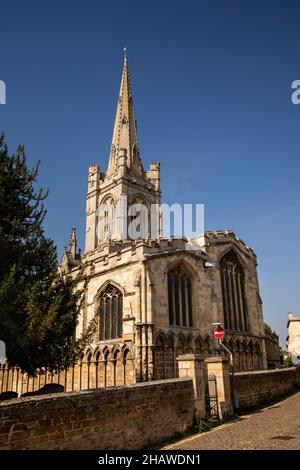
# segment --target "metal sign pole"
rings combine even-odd
[[[218,341],[220,346],[229,354],[230,360],[230,366],[231,372],[230,377],[230,381],[231,399],[233,410],[236,411],[239,407],[237,394],[235,382],[234,368],[233,357],[233,353],[224,345],[222,340],[225,336],[225,332],[221,323],[219,322],[213,322],[212,324],[214,328],[214,335],[215,337]]]
[[[230,358],[230,362],[232,369],[233,367],[233,355],[231,351],[223,344],[222,339],[220,339],[218,340],[220,345],[229,353]]]
[[[218,339],[219,343],[228,353],[230,357],[231,373],[230,378],[232,394],[231,398],[234,411],[236,411],[238,408],[239,407],[237,394],[235,383],[234,366],[233,359],[233,355],[231,351],[223,344],[222,339]]]

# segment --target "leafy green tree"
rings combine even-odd
[[[264,328],[265,334],[268,334],[272,336],[273,332],[274,333],[270,325],[266,323],[264,323]]]
[[[283,362],[283,366],[287,368],[289,367],[293,367],[294,364],[293,363],[291,356],[289,356],[285,358]]]
[[[95,321],[91,322],[85,333],[79,338],[75,339],[75,330],[84,298],[85,283],[79,283],[82,273],[75,279],[60,275],[58,271],[56,248],[52,240],[46,237],[42,226],[46,213],[43,203],[48,194],[41,189],[36,191],[34,187],[38,176],[39,163],[32,169],[28,169],[24,148],[20,145],[15,154],[10,155],[2,133],[0,136],[0,338],[6,342],[6,351],[8,362],[11,366],[16,366],[33,376],[38,368],[44,367],[53,372],[69,367],[78,357],[95,332]]]

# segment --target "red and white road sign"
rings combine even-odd
[[[225,335],[225,333],[224,329],[220,326],[219,326],[215,328],[214,329],[213,331],[215,338],[219,339],[223,339]]]

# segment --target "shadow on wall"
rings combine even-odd
[[[50,383],[52,384],[47,384],[43,386],[43,387],[36,391],[31,392],[27,392],[21,395],[21,397],[25,397],[32,396],[48,394],[55,393],[59,393],[64,392],[64,388],[62,385],[55,383]],[[18,398],[18,394],[16,392],[12,391],[7,391],[0,394],[0,401],[8,400],[14,398]]]

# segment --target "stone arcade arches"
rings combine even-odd
[[[133,353],[130,347],[125,344],[117,344],[113,346],[96,347],[94,351],[90,348],[89,348],[81,359],[80,364],[81,369],[79,378],[80,382],[80,390],[103,387],[120,386],[127,384],[135,383],[135,373]]]
[[[229,337],[223,341],[225,346],[233,353],[233,359],[234,367],[235,371],[248,371],[259,370],[263,369],[263,360],[261,344],[259,339],[255,338],[239,338]],[[228,353],[222,350],[221,354],[228,358]]]
[[[29,394],[35,394],[43,388],[50,386],[57,389],[56,391],[75,391],[93,389],[102,387],[117,386],[132,384],[136,382],[133,348],[132,344],[119,342],[112,345],[98,346],[94,348],[89,346],[77,361],[69,368],[56,373],[51,373],[45,369],[38,370],[36,376],[30,377],[23,373],[16,367],[10,367],[6,364],[0,364],[0,393],[8,391],[16,391],[18,395]]]
[[[93,358],[94,360],[91,379],[94,379],[95,387],[101,387],[120,386],[128,384],[135,383],[135,375],[134,360],[132,350],[126,345],[118,345],[120,344],[111,347],[105,346],[102,348],[96,348]]]
[[[172,330],[166,335],[164,332],[160,331],[156,334],[155,340],[154,359],[154,379],[159,380],[178,377],[178,371],[176,357],[183,354],[193,353],[202,355],[206,358],[210,356],[210,352],[211,346],[208,337],[202,338],[200,335],[195,338],[190,334],[185,335],[181,333],[175,334]]]
[[[73,383],[72,390],[84,390],[102,387],[119,386],[135,383],[135,374],[134,359],[132,349],[126,344],[117,344],[113,346],[96,347],[94,351],[90,346],[82,356],[77,364],[74,364],[73,368],[68,370],[68,374],[73,377]]]
[[[154,379],[159,380],[176,377],[178,376],[177,364],[176,357],[182,354],[186,354],[191,353],[203,356],[205,359],[218,352],[213,350],[213,346],[211,338],[207,335],[203,337],[200,335],[193,337],[190,333],[186,335],[181,332],[176,334],[171,330],[167,335],[162,331],[158,331],[155,337],[154,360]],[[229,337],[224,341],[224,345],[232,351],[235,371],[246,371],[259,370],[263,369],[262,350],[259,339],[248,337]],[[228,355],[225,350],[219,349],[221,356],[227,357]]]

